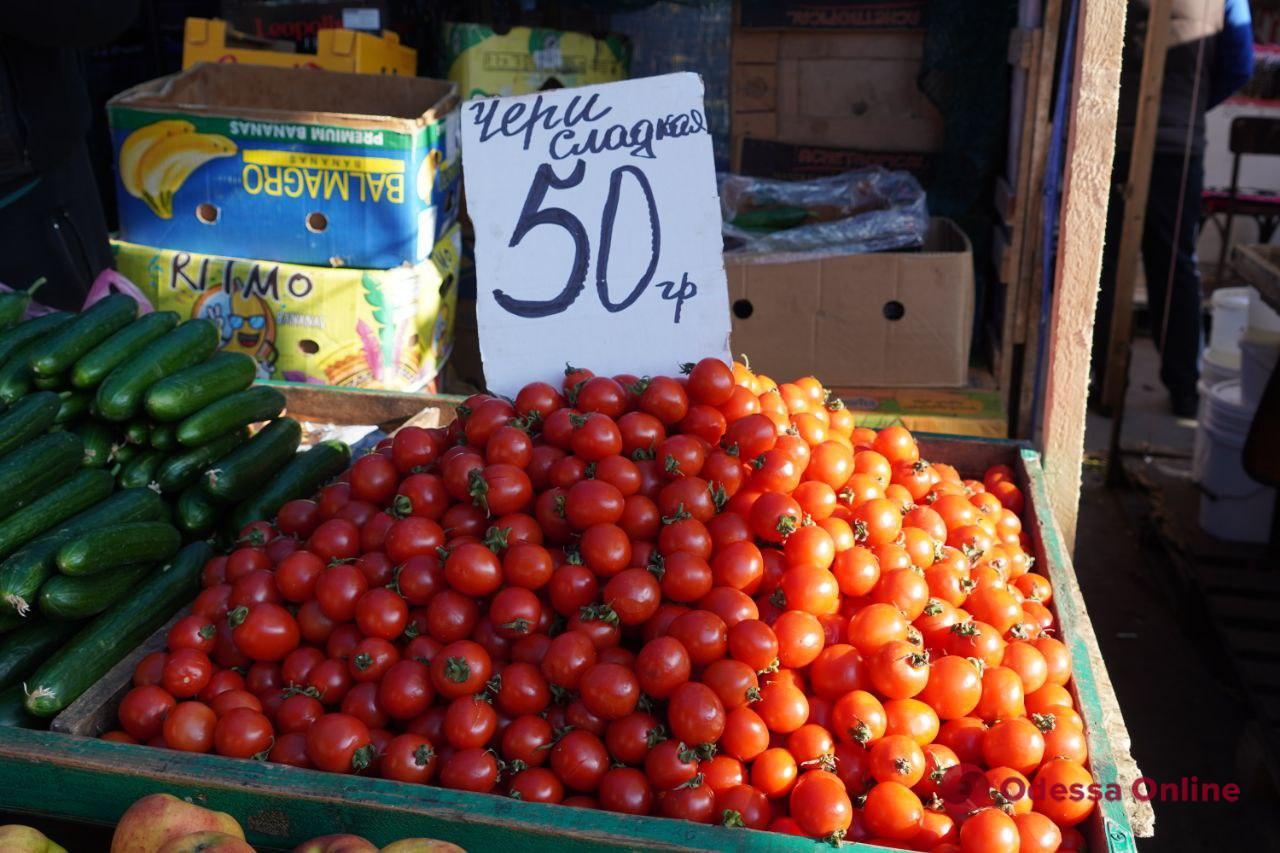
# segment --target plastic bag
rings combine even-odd
[[[139,314],[151,313],[154,309],[146,295],[129,279],[111,268],[106,268],[96,277],[80,309],[82,312],[114,291],[132,297],[139,305]],[[33,299],[23,319],[32,319],[52,312],[56,310]],[[0,293],[11,292],[15,289],[0,282]]]
[[[783,181],[724,174],[719,177],[725,251],[735,256],[796,253],[830,255],[881,251],[922,245],[929,225],[924,191],[912,174],[873,166],[829,177],[798,181]]]

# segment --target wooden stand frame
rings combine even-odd
[[[1090,358],[1113,160],[1126,5],[1125,0],[1080,0],[1069,133],[1060,217],[1060,230],[1049,342],[1043,433],[1045,465],[1050,500],[1062,534],[1070,549],[1074,542],[1081,483]]]

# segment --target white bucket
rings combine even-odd
[[[1259,332],[1268,333],[1280,336],[1280,315],[1263,301],[1261,297],[1255,293],[1251,295],[1248,322],[1248,330],[1252,332]]]
[[[1238,341],[1249,321],[1252,289],[1248,287],[1233,287],[1214,290],[1211,300],[1212,324],[1206,355],[1214,354],[1216,362],[1238,370],[1240,357]]]
[[[1208,349],[1202,354],[1200,373],[1201,386],[1199,390],[1202,396],[1206,395],[1209,389],[1218,384],[1239,379],[1241,371],[1240,351],[1236,349],[1233,360],[1229,360],[1220,350]]]
[[[1280,358],[1280,334],[1268,335],[1250,330],[1240,338],[1242,402],[1252,409],[1256,409],[1264,392],[1268,381]]]
[[[1253,408],[1245,405],[1238,380],[1214,385],[1202,404],[1193,457],[1193,474],[1202,491],[1199,518],[1201,528],[1211,536],[1228,541],[1262,543],[1269,539],[1276,490],[1261,485],[1247,475],[1242,466],[1242,451],[1253,415]]]

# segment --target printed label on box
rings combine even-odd
[[[438,121],[409,133],[318,124],[252,120],[111,106],[109,112],[117,158],[118,201],[121,236],[131,242],[162,246],[179,246],[206,253],[244,255],[315,265],[388,268],[425,259],[434,243],[456,218],[459,191],[456,122]],[[425,239],[418,233],[421,221],[434,224]]]
[[[112,241],[118,270],[137,284],[159,310],[175,310],[183,317],[205,317],[218,325],[222,349],[246,353],[256,360],[261,378],[390,390],[414,390],[434,379],[451,351],[456,308],[460,229],[456,224],[437,244],[430,259],[414,267],[399,267],[388,270],[332,269],[194,253]]]

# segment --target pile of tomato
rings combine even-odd
[[[561,384],[530,383],[514,400],[475,394],[446,429],[403,428],[314,498],[285,504],[274,523],[251,524],[234,550],[209,562],[192,613],[171,627],[166,648],[139,663],[112,739],[592,808],[924,850],[1045,851],[1082,847],[1077,829],[1094,802],[1066,793],[1091,783],[1082,721],[1073,706],[1067,648],[1054,636],[1050,583],[1035,570],[1020,519],[1024,497],[1004,465],[968,481],[943,461],[925,461],[907,429],[865,429],[811,377],[780,385],[743,367],[707,359],[676,377],[599,376],[569,367]]]

